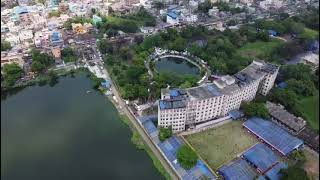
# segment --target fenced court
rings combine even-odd
[[[258,142],[256,138],[247,133],[246,134],[246,130],[242,128],[242,121],[233,121],[223,125],[216,128],[205,131],[195,134],[185,136],[185,138],[202,158],[209,164],[212,169],[216,170],[222,165],[227,163],[252,146]]]

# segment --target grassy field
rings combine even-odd
[[[247,149],[258,142],[255,137],[252,136],[247,133],[246,130],[242,129],[242,121],[233,121],[223,125],[206,131],[195,134],[189,135],[185,137],[187,141],[191,144],[198,154],[215,170],[224,164],[235,158],[239,154],[240,154]]]
[[[319,31],[314,30],[307,28],[305,28],[304,31],[300,36],[301,38],[310,39],[314,39],[319,37]]]
[[[310,151],[305,149],[304,152],[304,153],[306,157],[306,161],[303,167],[311,178],[312,180],[315,179],[319,180],[319,155],[314,154],[316,153],[311,153]]]
[[[264,42],[260,41],[246,44],[246,45],[237,50],[238,53],[243,56],[250,57],[264,57],[268,56],[273,53],[273,51],[274,49],[279,47],[280,46],[284,43],[284,41],[277,39],[273,39],[268,42]]]
[[[319,130],[319,92],[317,92],[317,93],[315,96],[303,98],[303,99],[299,101],[299,104],[300,110],[306,117],[306,119],[310,126],[314,129]]]

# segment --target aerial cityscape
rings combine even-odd
[[[1,0],[1,178],[8,180],[30,179],[34,180],[107,179],[142,180],[146,179],[189,180],[319,180],[319,0]]]

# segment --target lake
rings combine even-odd
[[[23,179],[38,180],[87,180],[104,179],[113,180],[122,179],[126,180],[159,179],[164,179],[153,165],[153,163],[145,151],[139,150],[131,142],[131,131],[119,118],[117,110],[109,100],[98,92],[93,90],[91,82],[85,75],[79,75],[74,78],[68,77],[61,77],[58,84],[53,87],[47,85],[42,87],[36,86],[28,87],[16,94],[8,97],[1,101],[1,178],[8,180],[19,180]],[[93,93],[86,94],[86,90],[91,90]]]
[[[155,62],[155,68],[159,73],[166,72],[173,72],[177,73],[181,75],[197,75],[201,72],[200,71],[198,67],[183,59],[174,57],[168,57],[166,58],[162,58]]]

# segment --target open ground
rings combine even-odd
[[[247,133],[245,129],[242,128],[242,121],[233,121],[223,125],[216,128],[205,131],[200,133],[189,135],[185,137],[187,141],[191,144],[198,154],[209,164],[212,169],[217,170],[221,166],[230,161],[252,146],[258,142],[256,138]]]

